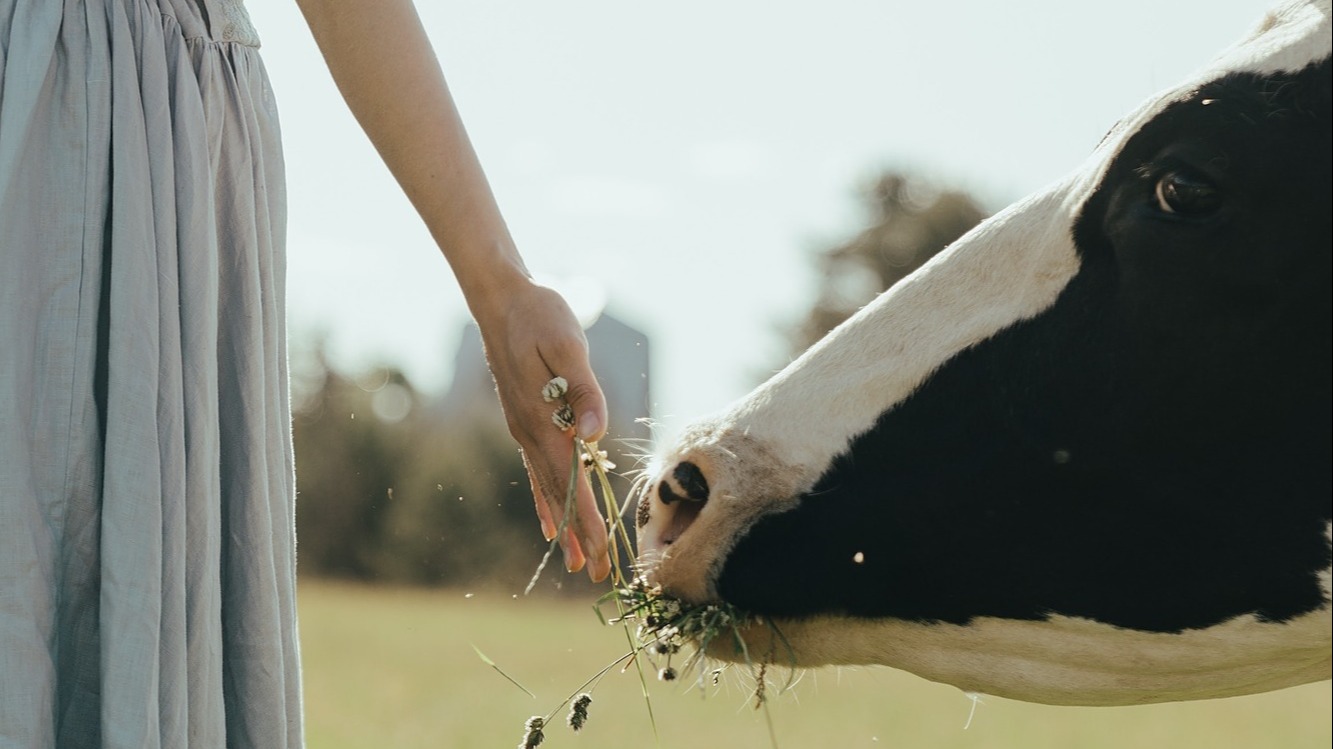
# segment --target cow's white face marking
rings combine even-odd
[[[855,436],[869,428],[880,414],[911,393],[944,360],[1001,329],[1049,307],[1079,266],[1069,231],[1073,210],[1067,198],[1071,185],[1062,183],[993,217],[876,300],[721,417],[692,426],[662,459],[662,466],[695,461],[709,478],[713,499],[701,508],[688,534],[667,543],[667,533],[680,506],[661,506],[639,528],[640,554],[660,580],[671,581],[677,594],[692,600],[715,598],[714,580],[719,562],[734,541],[759,515],[789,508]]]
[[[1330,2],[1319,0],[1282,6],[1268,15],[1253,33],[1187,82],[1151,100],[1122,120],[1074,174],[988,220],[853,317],[772,379],[720,415],[698,422],[658,457],[639,515],[641,565],[673,594],[692,601],[717,599],[721,570],[736,545],[759,520],[821,498],[810,493],[833,462],[886,413],[900,406],[951,359],[1005,330],[1049,311],[1081,270],[1073,227],[1118,155],[1140,130],[1204,85],[1230,73],[1291,74],[1330,56]],[[1050,703],[1118,704],[1221,696],[1266,690],[1330,677],[1330,570],[1317,573],[1324,606],[1276,623],[1249,614],[1184,632],[1141,631],[1077,617],[1007,618],[979,616],[964,624],[933,623],[885,617],[822,615],[779,622],[799,665],[873,663],[892,665],[969,690]],[[858,548],[845,553],[848,567],[870,568],[879,560]],[[1055,444],[1052,463],[1077,466],[1084,456]],[[798,562],[805,550],[794,544],[788,551]]]

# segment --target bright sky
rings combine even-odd
[[[861,225],[855,187],[883,167],[913,168],[971,189],[994,211],[1076,167],[1115,120],[1153,93],[1175,83],[1250,30],[1268,5],[1258,0],[1121,0],[1111,3],[1028,0],[957,2],[730,0],[419,0],[418,6],[500,204],[531,270],[566,287],[575,307],[606,299],[612,312],[649,334],[653,348],[654,417],[669,426],[726,406],[786,362],[783,329],[801,317],[814,295],[813,249],[847,237]],[[446,387],[460,327],[468,318],[456,283],[425,230],[343,105],[294,3],[250,2],[282,113],[288,167],[290,316],[294,338],[325,329],[337,361],[354,368],[381,361],[399,365],[427,391]]]

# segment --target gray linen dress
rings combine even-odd
[[[97,747],[296,747],[302,743],[299,663],[294,588],[294,490],[284,326],[284,177],[275,107],[254,34],[238,0],[0,0],[0,748]]]

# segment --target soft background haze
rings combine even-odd
[[[787,361],[783,331],[807,310],[815,292],[810,250],[844,238],[860,226],[855,189],[882,167],[916,170],[973,191],[993,211],[1076,167],[1116,119],[1157,90],[1172,85],[1250,29],[1268,4],[1253,0],[930,2],[879,0],[648,2],[637,0],[421,0],[419,9],[503,211],[531,270],[565,289],[576,309],[601,305],[647,333],[653,344],[653,416],[668,427],[726,405]],[[382,361],[400,367],[427,392],[448,387],[454,350],[467,312],[453,277],[414,213],[343,105],[294,3],[269,0],[249,4],[282,112],[290,195],[290,317],[295,339],[325,331],[335,364],[355,368]]]

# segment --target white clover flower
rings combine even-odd
[[[584,467],[589,468],[596,466],[603,472],[607,472],[616,468],[616,464],[608,460],[608,453],[603,450],[591,450],[593,451],[581,453],[581,460]]]
[[[563,431],[571,428],[575,425],[575,416],[572,409],[568,404],[564,404],[554,411],[552,415],[552,422]]]
[[[561,398],[568,392],[568,382],[562,377],[557,376],[548,381],[542,390],[542,396],[546,402],[552,402]]]

